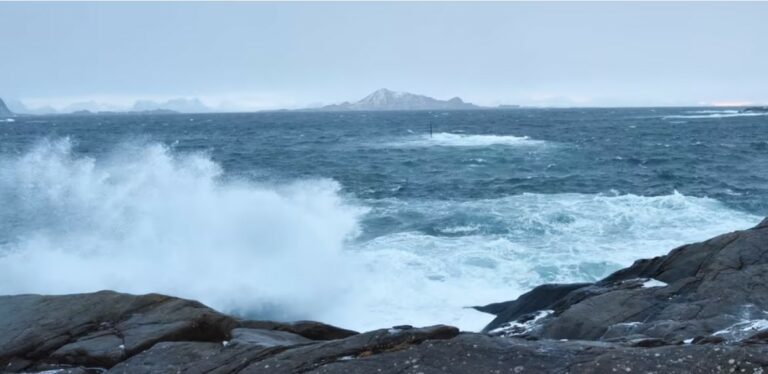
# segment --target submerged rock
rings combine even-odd
[[[459,332],[455,327],[440,325],[420,328],[404,325],[360,333],[308,320],[292,323],[240,320],[217,312],[197,302],[156,294],[137,296],[106,291],[89,294],[57,296],[24,295],[0,297],[0,372],[93,373],[540,373],[613,373],[617,372],[678,373],[760,372],[768,368],[768,234],[768,219],[755,228],[724,235],[706,241],[677,248],[665,256],[640,261],[593,284],[543,285],[515,300],[476,308],[498,316],[482,333]]]

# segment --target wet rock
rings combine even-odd
[[[381,329],[357,335],[344,339],[319,343],[286,350],[266,359],[254,363],[244,368],[242,373],[255,373],[304,372],[317,369],[329,363],[340,361],[349,361],[378,355],[383,353],[401,351],[428,341],[452,339],[459,334],[459,330],[450,326],[438,325],[429,327],[404,329]]]
[[[232,340],[227,343],[232,344],[246,344],[263,347],[288,346],[312,343],[312,341],[302,336],[288,332],[273,330],[265,330],[242,328],[237,328],[232,330]]]
[[[700,336],[696,337],[691,340],[691,344],[719,344],[723,343],[727,340],[723,337],[710,335],[711,336]]]
[[[289,323],[285,323],[270,321],[244,321],[239,324],[243,327],[266,330],[273,330],[289,332],[299,335],[311,340],[328,340],[341,339],[358,334],[357,332],[318,322],[310,321],[300,321]]]

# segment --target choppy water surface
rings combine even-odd
[[[656,109],[529,109],[502,111],[361,113],[275,113],[138,116],[89,116],[25,117],[0,124],[0,293],[67,293],[111,288],[129,292],[163,292],[197,299],[221,309],[261,318],[292,319],[311,318],[359,329],[399,324],[447,323],[478,330],[490,317],[462,307],[511,299],[538,283],[595,280],[639,258],[662,254],[677,245],[756,224],[768,211],[768,116],[716,109],[662,108]]]

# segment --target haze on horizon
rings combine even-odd
[[[768,44],[768,3],[554,3],[204,3],[140,3],[0,3],[0,95],[13,107],[108,110],[131,107],[137,100],[167,101],[185,97],[190,106],[198,99],[208,108],[224,111],[296,108],[356,100],[381,87],[446,99],[456,96],[478,105],[514,104],[544,106],[689,106],[693,105],[768,104]]]

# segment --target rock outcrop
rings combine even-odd
[[[515,300],[477,308],[498,316],[482,333],[461,332],[453,327],[441,325],[420,328],[400,326],[361,333],[310,321],[290,323],[241,320],[215,311],[197,302],[155,294],[137,296],[106,291],[89,294],[56,296],[22,295],[0,297],[0,372],[94,373],[504,373],[709,373],[732,372],[762,373],[768,366],[768,220],[755,227],[677,248],[665,256],[640,261],[593,284],[542,285]]]

